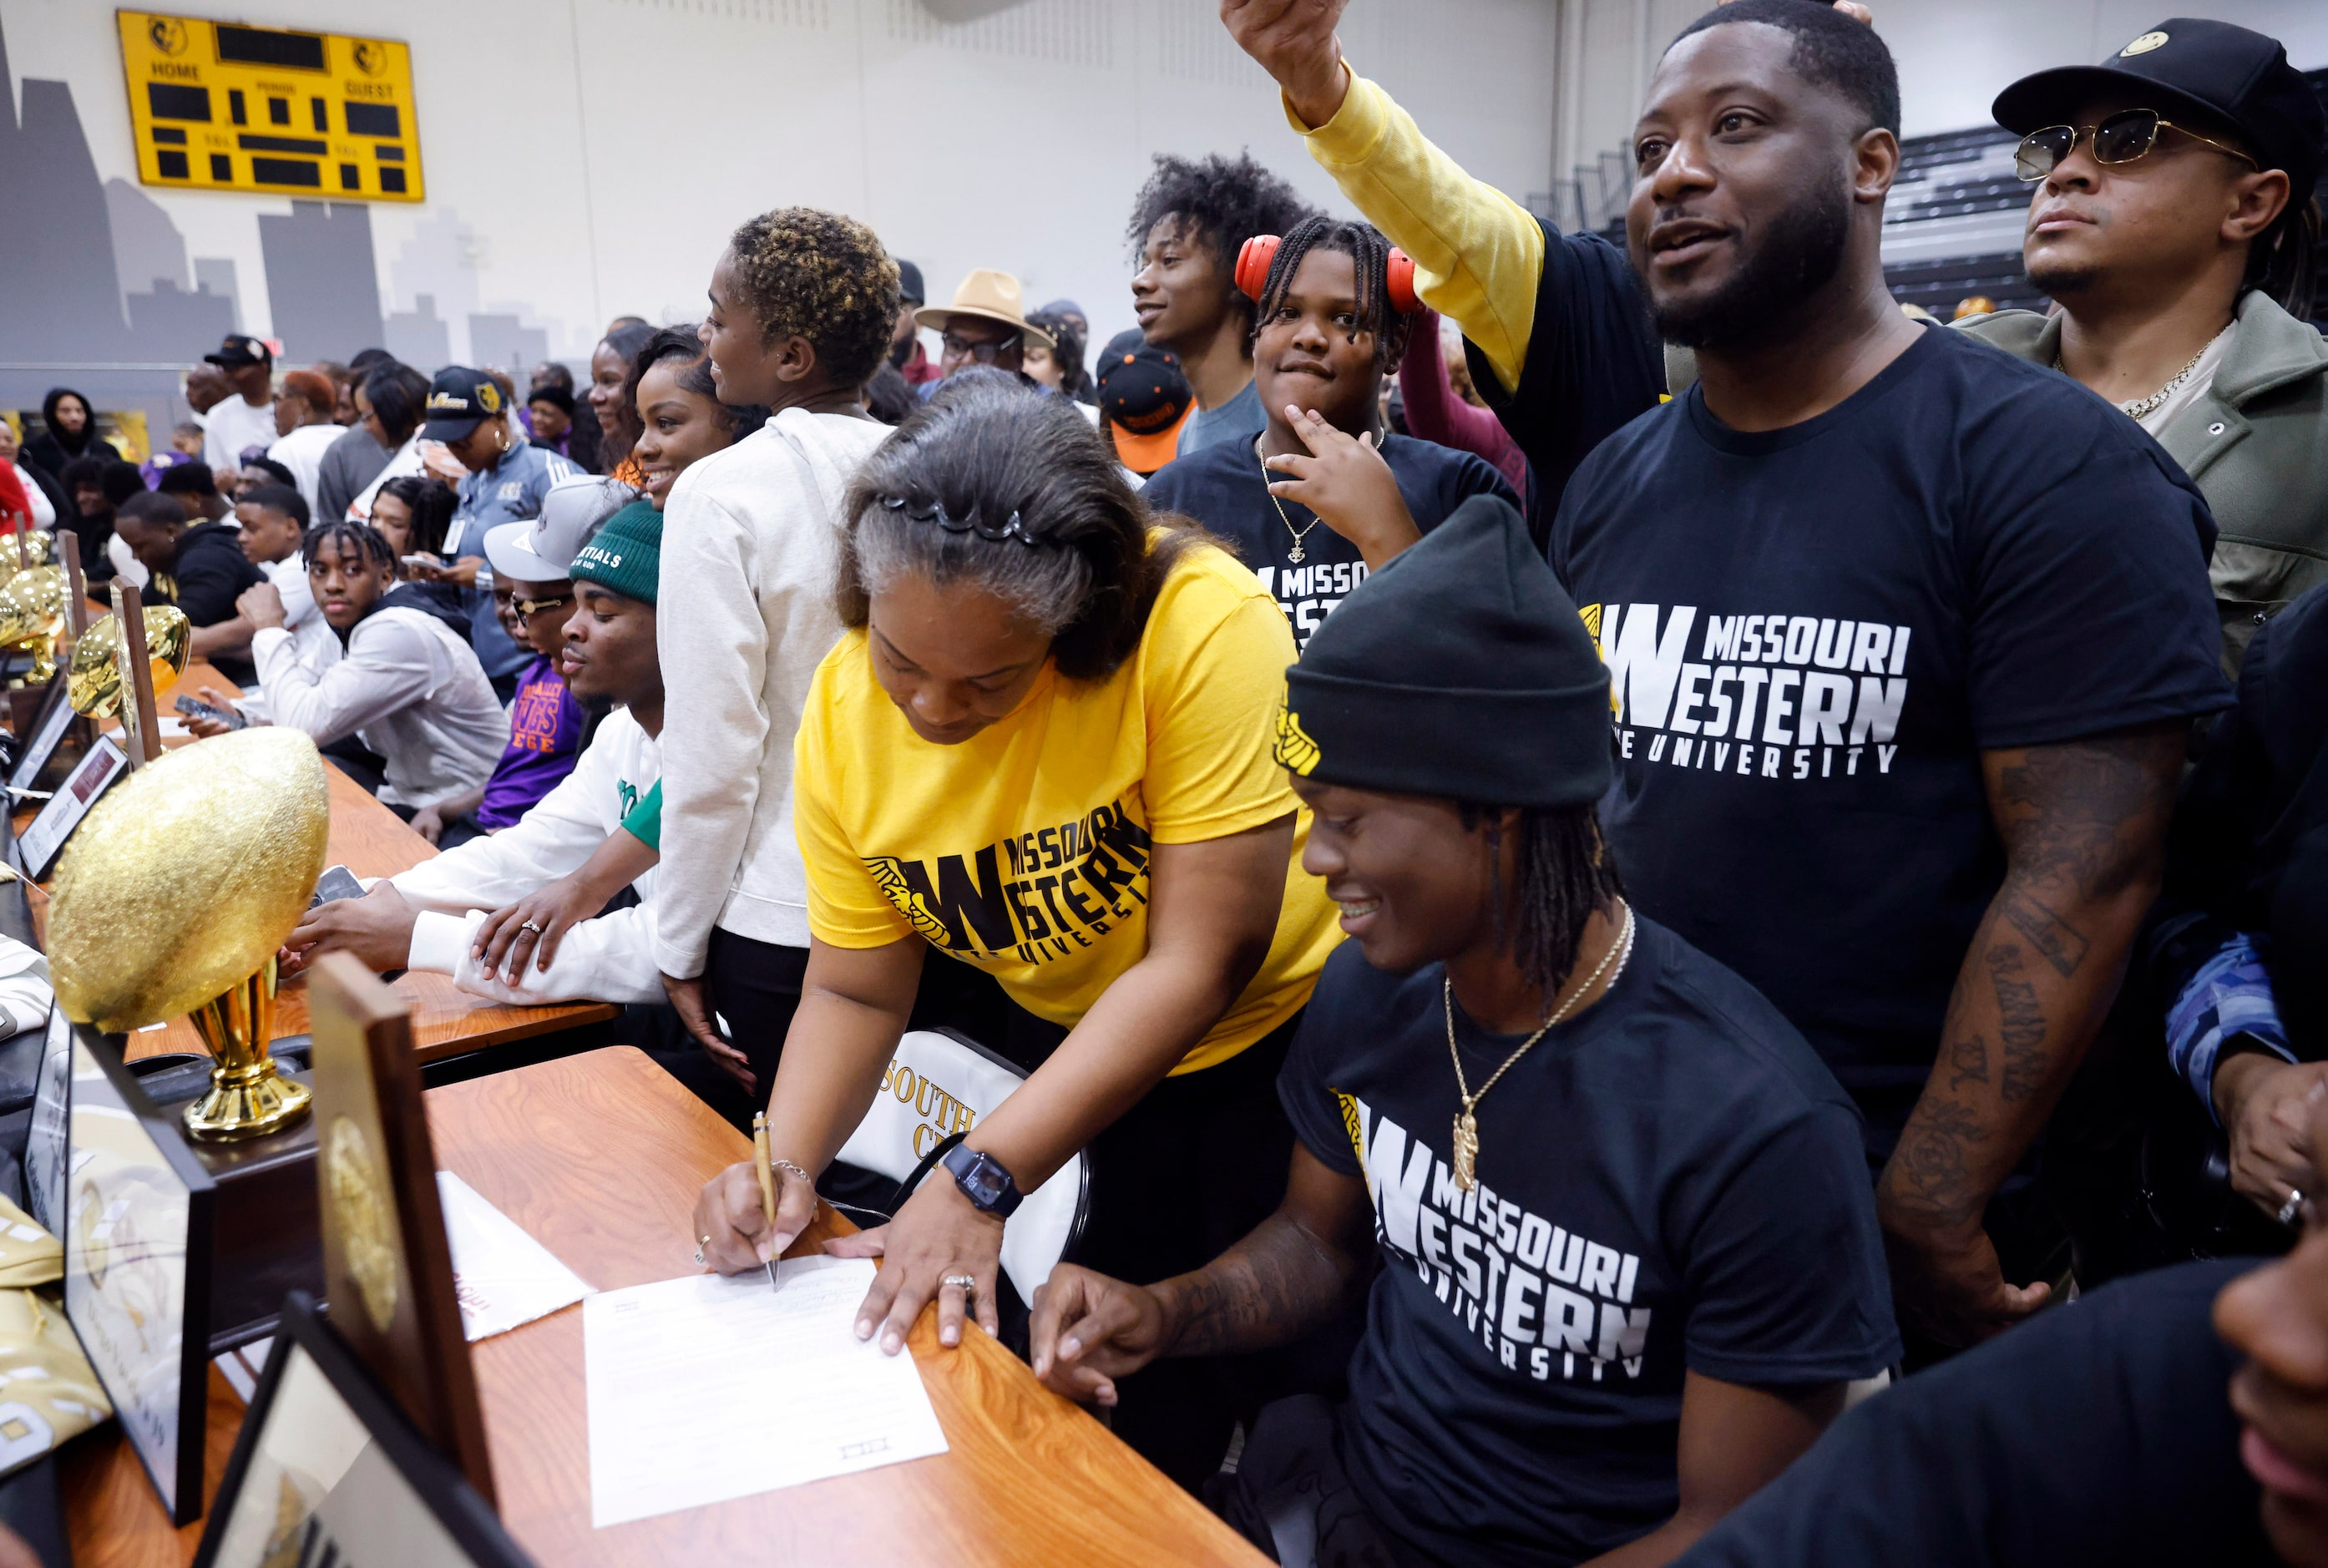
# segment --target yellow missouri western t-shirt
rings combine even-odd
[[[1310,822],[1272,755],[1274,719],[1295,648],[1284,615],[1250,572],[1219,549],[1200,546],[1184,554],[1159,594],[1139,649],[1107,680],[1092,685],[1067,681],[1047,664],[1017,710],[959,746],[924,742],[877,682],[864,630],[847,633],[816,671],[796,745],[794,821],[806,869],[812,933],[833,946],[867,949],[916,934],[949,954],[993,973],[1014,1000],[1041,1018],[1072,1027],[1113,981],[1146,954],[1151,843],[1195,843],[1248,830],[1300,812],[1276,935],[1265,963],[1226,1014],[1173,1071],[1177,1075],[1216,1065],[1262,1038],[1300,1009],[1340,932],[1323,884],[1299,865]]]

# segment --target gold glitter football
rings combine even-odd
[[[93,808],[65,850],[53,888],[47,947],[55,992],[69,1017],[117,1033],[181,1016],[256,972],[296,925],[325,863],[329,808],[325,774],[314,742],[298,730],[261,726],[181,747],[132,775]]]

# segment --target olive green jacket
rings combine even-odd
[[[2328,581],[2328,343],[2316,329],[2292,317],[2262,293],[2250,290],[2239,305],[2232,333],[2210,389],[2185,404],[2158,435],[2160,444],[2193,480],[2208,502],[2220,530],[2210,576],[2221,616],[2224,670],[2235,680],[2248,643],[2264,621],[2312,587]],[[2029,361],[2051,365],[2058,356],[2061,321],[2032,312],[2010,311],[1970,319],[1957,325],[1986,343]]]

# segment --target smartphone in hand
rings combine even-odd
[[[189,718],[212,720],[225,725],[229,729],[238,730],[247,727],[248,721],[241,714],[230,709],[221,709],[187,695],[179,695],[173,703],[176,711]]]

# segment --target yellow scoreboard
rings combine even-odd
[[[421,202],[424,193],[408,48],[404,42],[123,10],[117,12],[141,182],[163,188],[226,190],[323,198]]]

